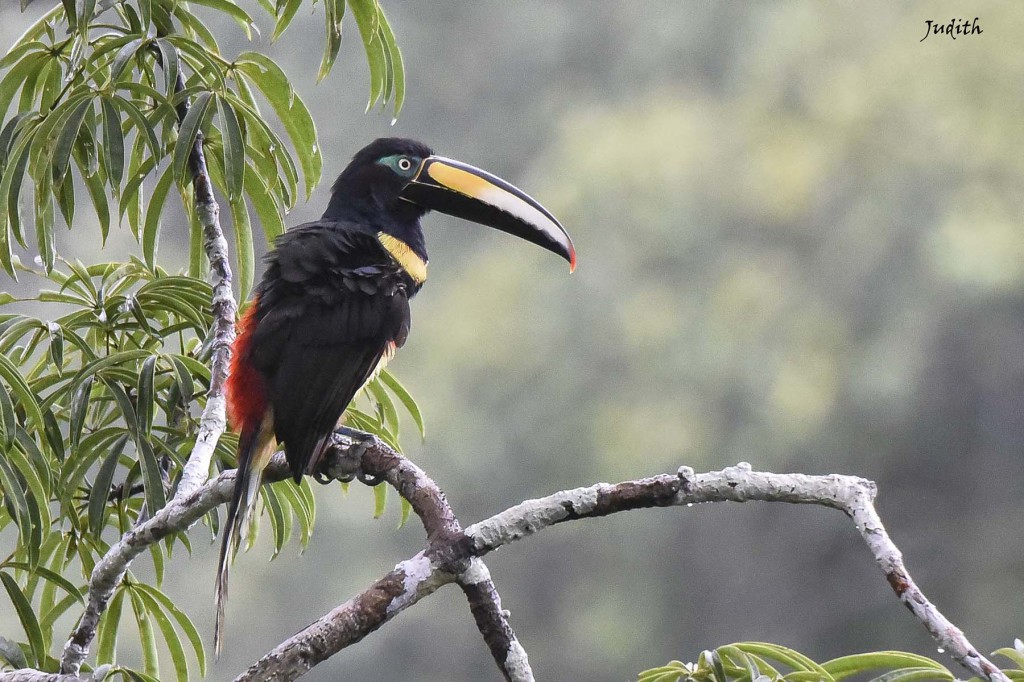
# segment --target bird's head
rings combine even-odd
[[[422,235],[418,220],[431,209],[507,232],[554,252],[568,261],[571,269],[575,269],[575,251],[570,237],[554,216],[526,193],[500,178],[465,163],[434,155],[425,144],[402,138],[381,138],[368,145],[357,153],[332,187],[332,198],[324,218],[352,218],[379,221],[375,227],[403,240],[414,248],[422,247]]]

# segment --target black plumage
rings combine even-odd
[[[342,413],[387,354],[404,344],[410,329],[409,300],[420,286],[393,260],[374,235],[367,233],[364,225],[343,221],[322,220],[297,227],[281,236],[267,259],[267,270],[255,293],[254,327],[247,361],[266,379],[276,439],[282,444],[296,481],[314,464]]]
[[[406,340],[410,327],[409,302],[427,277],[427,254],[420,219],[430,210],[438,210],[506,231],[543,246],[575,265],[575,252],[566,231],[538,202],[506,182],[468,164],[433,155],[427,146],[409,139],[387,138],[376,140],[356,154],[335,182],[327,209],[320,220],[300,225],[278,238],[248,310],[241,319],[226,387],[227,408],[232,425],[239,433],[238,464],[220,551],[216,590],[215,649],[219,652],[222,645],[230,559],[238,545],[248,512],[255,505],[262,473],[276,447],[282,444],[295,481],[315,469],[330,436],[356,393]]]

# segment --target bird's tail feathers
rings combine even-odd
[[[226,602],[228,597],[228,580],[230,565],[238,548],[252,510],[255,506],[263,472],[276,446],[269,420],[265,420],[258,429],[243,430],[239,440],[236,477],[231,499],[228,506],[226,522],[223,527],[215,591],[216,614],[214,640],[215,653],[219,657],[223,644]]]

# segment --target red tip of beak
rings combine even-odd
[[[570,252],[570,275],[574,272],[576,268],[576,253],[574,249]]]

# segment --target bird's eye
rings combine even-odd
[[[405,171],[411,170],[412,166],[412,162],[409,158],[405,157],[400,157],[397,162],[397,165],[400,170]]]

